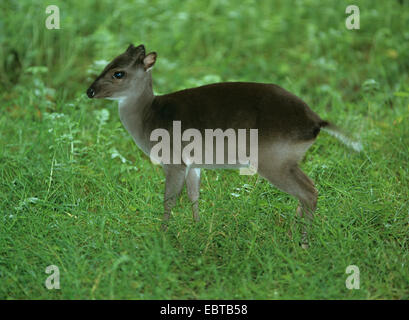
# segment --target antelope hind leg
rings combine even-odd
[[[286,192],[295,197],[299,200],[300,204],[296,212],[306,220],[306,225],[303,227],[301,244],[303,248],[308,248],[308,239],[307,230],[313,219],[313,214],[316,208],[317,198],[317,192],[311,179],[303,173],[296,163],[284,165],[279,167],[272,165],[271,166],[267,165],[259,166],[259,173],[271,183],[283,191]]]

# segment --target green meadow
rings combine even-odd
[[[238,1],[132,0],[127,1],[97,0],[46,1],[8,0],[0,3],[0,299],[409,299],[409,125],[409,1],[354,1],[360,10],[360,29],[350,30],[346,27],[348,1],[242,0]],[[275,83],[299,96],[323,118],[334,122],[363,144],[364,150],[358,154],[322,131],[300,166],[314,181],[319,192],[317,212],[310,233],[310,249],[300,248],[299,219],[296,214],[297,201],[256,175],[244,176],[232,170],[202,171],[199,224],[193,223],[190,203],[185,191],[175,207],[167,233],[160,231],[163,208],[164,174],[137,147],[119,121],[117,101],[87,99],[85,91],[110,60],[125,50],[129,44],[145,44],[147,51],[157,51],[158,59],[152,72],[155,93],[161,94],[209,83],[225,81],[245,81]],[[46,7],[51,4],[59,7],[60,29],[46,29]],[[45,272],[50,264],[59,268],[60,289],[47,289],[45,282],[50,275]],[[346,267],[356,265],[360,274],[360,289],[348,289]]]

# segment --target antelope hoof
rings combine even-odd
[[[308,249],[309,248],[309,244],[307,243],[302,243],[301,246],[302,249]]]

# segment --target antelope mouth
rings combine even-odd
[[[87,96],[91,99],[109,99],[116,100],[116,98],[112,97],[112,94],[108,92],[96,92],[96,90],[92,87],[90,87],[86,92]]]

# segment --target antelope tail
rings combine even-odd
[[[347,146],[351,148],[357,152],[361,152],[363,149],[363,147],[361,143],[357,141],[355,141],[350,138],[338,127],[332,123],[328,121],[324,121],[320,122],[320,127],[325,131],[339,140]]]

